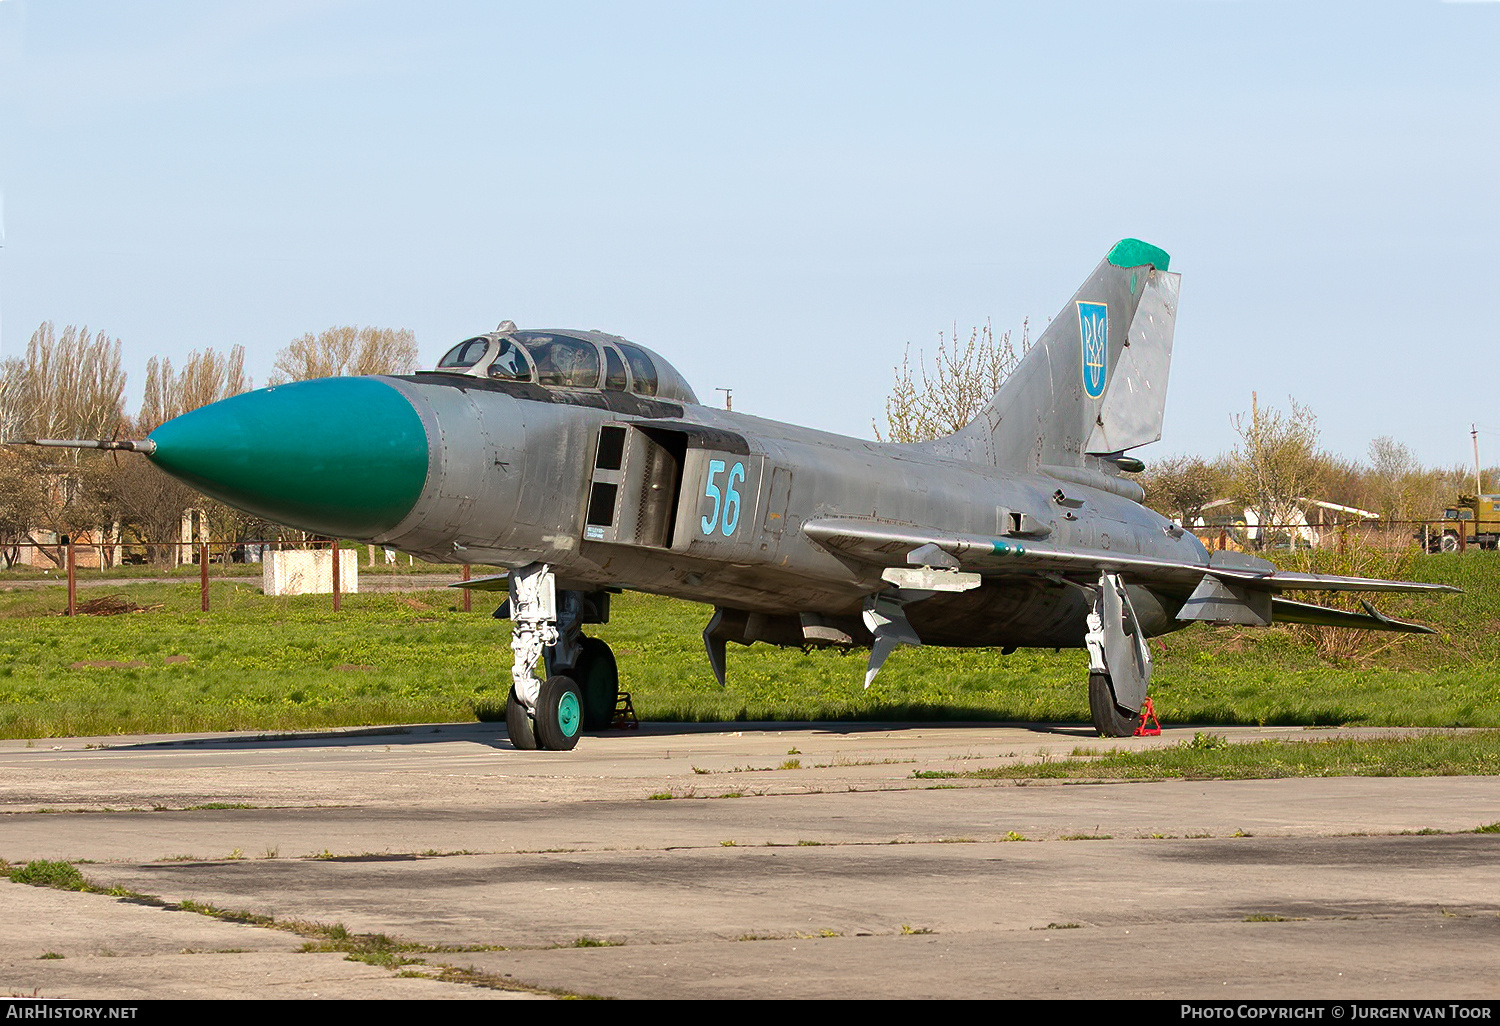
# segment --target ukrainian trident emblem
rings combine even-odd
[[[1077,302],[1082,352],[1082,376],[1084,391],[1090,398],[1098,398],[1104,393],[1108,366],[1108,304],[1089,302]]]

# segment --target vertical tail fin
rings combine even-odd
[[[1169,254],[1137,239],[1119,241],[1049,326],[973,422],[943,442],[972,460],[1020,470],[1046,466],[1082,468],[1100,466],[1091,457],[1112,455],[1160,439],[1180,276],[1168,272]]]

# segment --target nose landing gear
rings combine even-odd
[[[607,728],[613,719],[618,693],[618,670],[612,651],[604,641],[583,636],[580,624],[608,620],[608,594],[565,589],[559,616],[555,576],[546,564],[531,564],[510,573],[509,614],[514,623],[511,646],[515,655],[506,712],[507,733],[516,749],[568,750],[574,748],[582,731]],[[537,677],[534,665],[540,656],[548,672],[545,681]]]

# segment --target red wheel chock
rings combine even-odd
[[[1139,737],[1148,736],[1158,736],[1162,733],[1160,724],[1155,713],[1151,699],[1147,696],[1141,711],[1141,720],[1133,736]]]

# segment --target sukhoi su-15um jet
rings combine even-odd
[[[518,330],[511,322],[454,346],[432,371],[406,375],[319,379],[260,389],[178,416],[139,441],[53,443],[133,450],[207,495],[272,521],[319,534],[390,546],[431,561],[490,565],[509,572],[472,583],[510,592],[498,615],[513,620],[508,732],[517,748],[572,749],[581,730],[609,722],[619,681],[610,647],[582,629],[608,620],[610,594],[628,588],[714,605],[703,637],[713,674],[724,682],[726,643],[870,648],[865,687],[896,645],[1081,648],[1094,724],[1104,736],[1129,735],[1138,726],[1153,665],[1146,639],[1199,621],[1253,625],[1289,622],[1412,632],[1429,629],[1384,617],[1367,603],[1360,614],[1289,600],[1296,591],[1443,591],[1446,586],[1285,572],[1249,555],[1207,550],[1193,534],[1142,505],[1143,489],[1127,475],[1143,467],[1128,451],[1160,438],[1179,284],[1164,251],[1134,239],[1114,246],[973,421],[953,435],[918,444],[881,444],[706,407],[670,363],[643,347],[598,331]]]

